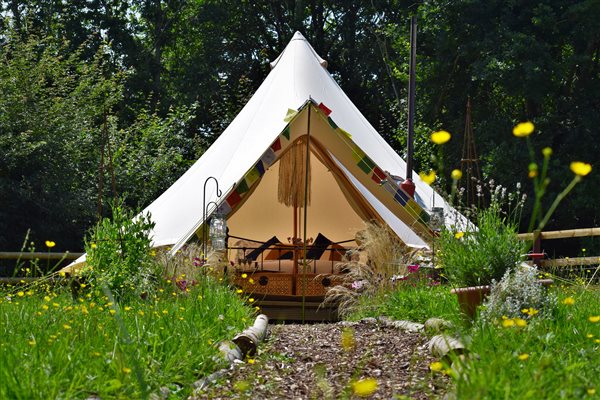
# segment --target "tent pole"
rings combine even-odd
[[[308,106],[307,136],[306,143],[306,153],[305,176],[304,204],[303,227],[303,268],[302,291],[302,322],[305,323],[305,306],[306,284],[306,266],[307,240],[307,216],[309,181],[308,176],[310,157],[310,131],[312,100]]]
[[[416,79],[416,53],[417,25],[416,16],[413,15],[411,19],[410,32],[410,52],[409,75],[409,85],[408,92],[409,96],[408,101],[408,125],[407,144],[406,179],[403,183],[403,189],[414,198],[415,186],[412,180],[413,162],[413,154],[415,103]]]
[[[294,247],[293,271],[292,282],[292,295],[296,295],[296,291],[298,268],[298,252],[296,248],[296,241],[299,235],[298,232],[298,208],[296,204],[294,204],[293,209],[293,229],[292,244]]]

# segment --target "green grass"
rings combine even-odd
[[[461,324],[463,320],[458,312],[458,303],[456,297],[450,293],[450,289],[445,286],[428,286],[420,284],[413,285],[400,285],[399,289],[388,293],[380,293],[374,298],[361,298],[357,308],[350,318],[355,320],[367,317],[375,317],[383,315],[399,320],[408,320],[422,323],[431,317],[443,318]]]
[[[185,398],[192,392],[191,383],[215,370],[219,366],[213,357],[219,353],[214,345],[222,339],[229,339],[252,323],[253,309],[245,305],[244,301],[223,285],[209,278],[203,284],[194,287],[187,293],[166,284],[153,299],[131,301],[117,307],[105,297],[99,301],[85,295],[76,300],[64,289],[53,292],[37,289],[0,289],[0,399],[17,399],[87,398],[94,393],[103,399],[118,398],[142,398],[164,386],[169,387],[178,398]]]
[[[525,328],[512,327],[506,328],[501,325],[476,323],[470,331],[465,333],[471,335],[469,347],[471,351],[479,356],[479,360],[473,359],[466,364],[468,373],[456,380],[457,398],[504,399],[562,399],[573,399],[594,398],[600,394],[600,322],[592,322],[589,317],[600,316],[600,293],[596,291],[588,291],[580,289],[572,289],[567,291],[559,291],[559,303],[553,318],[541,319],[533,318]],[[576,302],[572,305],[562,304],[566,297],[572,297]]]
[[[457,399],[576,399],[597,398],[600,394],[600,321],[594,323],[600,314],[600,292],[597,288],[586,290],[579,286],[554,289],[558,297],[558,304],[551,318],[542,319],[535,316],[523,327],[503,327],[501,322],[486,324],[477,319],[472,323],[466,323],[460,314],[456,300],[447,286],[433,287],[418,286],[402,288],[386,295],[362,300],[358,310],[352,315],[353,319],[369,316],[387,315],[397,319],[408,319],[420,323],[430,317],[441,317],[455,322],[456,332],[475,356],[468,359],[463,366],[464,374],[455,374],[445,367],[441,373],[447,373],[453,376]],[[565,298],[572,298],[575,304],[564,304]]]

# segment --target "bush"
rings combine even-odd
[[[121,299],[133,296],[140,296],[144,297],[154,290],[158,284],[161,272],[161,268],[154,258],[149,235],[154,226],[149,214],[140,214],[136,216],[130,211],[126,210],[121,202],[117,202],[112,205],[112,220],[106,218],[99,222],[86,240],[85,248],[87,253],[87,266],[83,268],[81,274],[84,279],[97,289],[108,288],[116,299]]]
[[[549,316],[556,304],[556,297],[548,295],[547,290],[538,282],[538,272],[537,268],[529,267],[521,267],[511,271],[507,271],[500,281],[492,283],[491,293],[484,304],[481,316],[484,320],[491,322],[496,321],[501,318],[522,318],[531,317],[539,313],[539,316]]]
[[[488,285],[494,280],[499,281],[506,272],[518,264],[524,251],[524,243],[517,238],[517,225],[502,214],[499,204],[493,204],[487,208],[480,211],[477,216],[477,228],[470,229],[466,232],[455,232],[445,229],[441,232],[439,258],[446,276],[451,284],[462,286]]]

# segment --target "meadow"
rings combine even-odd
[[[372,316],[387,315],[396,319],[408,319],[423,323],[428,317],[440,317],[452,322],[454,327],[449,333],[459,338],[469,349],[468,356],[459,358],[458,367],[450,368],[450,364],[456,357],[434,363],[430,366],[432,374],[445,374],[451,376],[454,382],[456,399],[576,399],[596,398],[600,393],[600,288],[572,284],[556,286],[550,289],[550,295],[555,295],[557,300],[551,314],[543,317],[534,310],[522,310],[522,317],[504,318],[487,322],[477,316],[474,320],[465,319],[460,313],[457,301],[447,285],[430,287],[426,285],[403,286],[390,293],[381,293],[377,298],[363,299],[350,318],[357,319]]]
[[[72,399],[98,397],[103,399],[122,398],[145,398],[152,393],[165,392],[178,398],[186,398],[191,392],[193,382],[213,372],[221,363],[216,346],[220,341],[230,339],[253,322],[254,309],[218,279],[207,277],[197,285],[183,289],[166,279],[151,297],[134,299],[119,304],[108,296],[98,297],[86,292],[86,283],[79,283],[81,291],[75,298],[68,287],[42,285],[7,287],[0,288],[0,399],[44,399],[55,398]]]

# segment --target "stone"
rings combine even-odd
[[[428,345],[429,352],[435,357],[440,358],[446,358],[450,353],[461,354],[467,351],[467,350],[463,343],[456,339],[452,337],[446,335],[440,334],[432,337],[429,342]]]
[[[424,325],[422,324],[409,321],[399,320],[393,320],[387,317],[379,317],[379,323],[387,327],[391,327],[405,331],[414,332],[420,332],[424,330]]]
[[[431,333],[438,333],[446,331],[452,328],[453,326],[452,322],[439,318],[429,318],[424,324],[424,328],[426,332]]]

